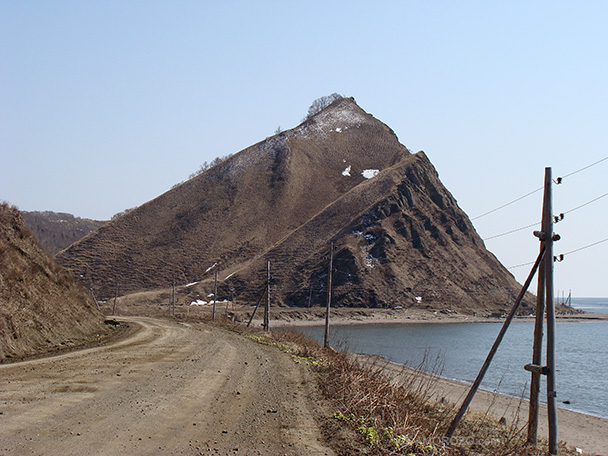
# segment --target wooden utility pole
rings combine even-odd
[[[175,313],[175,278],[173,274],[172,281],[172,289],[171,302],[172,314],[174,317]]]
[[[231,287],[230,289],[231,297],[231,304],[232,310],[234,313],[235,309],[235,292],[234,288]],[[226,312],[228,312],[228,304],[227,302]]]
[[[218,271],[219,270],[215,269],[214,278],[214,285],[213,300],[213,304],[212,319],[215,320],[216,313],[217,293],[217,287]]]
[[[312,284],[311,282],[309,289],[308,305],[308,309],[310,309],[311,305],[312,295]]]
[[[528,433],[528,442],[536,443],[538,423],[538,399],[540,379],[540,375],[547,375],[547,395],[549,442],[549,454],[557,454],[557,419],[555,381],[555,321],[553,273],[554,264],[553,243],[561,238],[553,232],[552,199],[552,185],[551,168],[545,168],[545,174],[543,208],[541,231],[535,231],[534,235],[540,239],[541,243],[540,253],[520,293],[476,379],[461,407],[446,433],[446,438],[450,439],[469,405],[505,333],[507,328],[528,288],[537,268],[539,272],[537,291],[536,321],[534,333],[533,362],[523,367],[532,373]],[[540,366],[542,355],[543,315],[546,309],[547,321],[547,359],[546,366]]]
[[[93,291],[93,285],[91,280],[90,291],[90,293],[95,303],[98,310],[101,311],[101,309],[95,295]]]
[[[547,323],[547,352],[546,356],[547,366],[547,406],[549,434],[549,454],[557,454],[557,416],[555,382],[555,323],[554,300],[554,273],[553,244],[555,240],[559,240],[559,236],[553,234],[552,195],[552,182],[551,167],[545,169],[545,180],[543,214],[543,224],[545,228],[545,243],[546,247],[545,262],[544,261],[546,286],[545,290]]]
[[[115,295],[113,305],[112,315],[115,315],[116,310],[117,298],[118,293],[118,289],[119,285],[117,280],[116,282]]]
[[[333,263],[334,243],[331,241],[330,250],[329,267],[328,271],[327,294],[326,312],[325,321],[324,344],[324,348],[329,348],[329,327],[330,313],[332,294],[332,281]]]
[[[536,444],[538,425],[538,409],[540,382],[540,375],[547,375],[547,408],[549,436],[549,454],[557,454],[557,419],[555,381],[555,325],[553,273],[554,264],[553,247],[554,242],[560,239],[559,235],[553,233],[552,198],[552,185],[551,168],[545,168],[544,192],[541,231],[534,234],[541,240],[541,249],[545,249],[545,258],[539,276],[537,295],[536,321],[534,335],[533,362],[523,367],[532,373],[529,409],[528,442]],[[547,321],[547,343],[546,366],[541,366],[543,333],[543,321],[545,310]]]
[[[271,280],[270,271],[270,260],[268,260],[267,265],[267,284],[266,297],[267,297],[264,316],[264,330],[268,331],[270,330],[269,325],[270,298],[270,278]]]
[[[484,363],[460,408],[449,427],[445,437],[450,440],[456,428],[466,412],[483,379],[498,348],[527,291],[539,265],[544,256],[546,259],[546,252],[542,248],[519,294],[496,339]]]
[[[537,289],[537,294],[534,337],[532,363],[534,365],[540,365],[542,357],[543,329],[545,306],[545,285],[544,262],[539,265]],[[539,415],[538,408],[539,403],[540,381],[541,372],[535,369],[531,374],[528,427],[528,442],[535,445],[537,441],[538,419]],[[545,229],[541,226],[541,232]]]
[[[257,303],[252,314],[248,323],[247,326],[248,327],[250,326],[254,318],[260,304],[262,300],[265,296],[268,290],[266,286],[264,289],[264,290]]]

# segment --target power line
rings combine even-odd
[[[564,255],[565,256],[573,253],[578,252],[597,245],[602,243],[608,241],[608,238],[606,238],[601,240],[585,246],[581,247],[565,253],[560,255]]]
[[[564,212],[564,214],[573,212],[574,211],[586,206],[607,196],[608,196],[608,193],[606,193],[585,203],[574,208],[569,210],[569,211]]]
[[[525,266],[532,265],[536,262],[527,262],[529,263],[524,263],[508,267],[505,269],[513,269]]]
[[[561,259],[558,261],[562,261],[563,257],[584,250],[598,245],[608,241],[608,237],[601,240],[576,249],[570,251],[556,256]],[[512,269],[516,268],[531,265],[535,263],[533,262],[527,262],[529,263],[524,263],[508,267],[508,268],[505,269]]]
[[[478,219],[495,212],[506,207],[519,201],[541,190],[545,187],[540,187],[526,194],[511,201],[496,208],[473,218],[471,218],[471,221]]]
[[[538,225],[540,222],[535,223],[518,228],[499,234],[488,237],[483,239],[484,241],[489,240],[507,235],[533,227]],[[562,213],[560,215],[568,214],[595,202],[607,196],[608,196],[608,192],[604,194],[576,207]],[[561,219],[557,219],[556,222],[564,218],[562,216]]]
[[[496,208],[472,218],[471,217],[471,221],[478,219],[493,213],[517,202],[543,189],[545,187],[541,187],[515,199]],[[558,178],[557,183],[561,183],[561,179],[568,177],[590,168],[603,162],[608,160],[608,156],[588,165],[583,167],[579,169],[564,175]]]
[[[538,225],[539,223],[540,222],[535,222],[535,223],[528,225],[499,234],[488,237],[483,239],[484,241],[489,240],[500,237],[530,228]]]
[[[562,178],[570,177],[571,176],[580,172],[596,165],[604,161],[608,160],[608,156],[607,156],[591,164],[572,172],[568,174],[562,176]]]

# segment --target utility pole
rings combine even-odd
[[[555,322],[554,299],[554,270],[553,247],[554,241],[559,240],[559,236],[553,234],[552,196],[552,180],[551,169],[549,166],[545,171],[544,207],[543,218],[543,224],[546,230],[545,235],[546,252],[544,266],[545,264],[545,273],[546,287],[545,291],[546,301],[547,329],[547,352],[546,356],[547,366],[547,405],[549,436],[549,454],[557,454],[557,419],[556,398],[557,394],[555,390]]]
[[[539,276],[537,291],[537,300],[536,319],[534,335],[533,362],[523,367],[532,373],[529,409],[528,442],[533,443],[537,442],[538,417],[538,399],[540,384],[540,375],[547,375],[547,407],[549,438],[549,454],[558,454],[556,395],[555,384],[555,337],[554,282],[554,266],[553,243],[561,238],[553,232],[552,197],[552,185],[551,168],[547,167],[545,172],[543,206],[541,230],[534,233],[541,241],[541,250],[545,249],[545,256],[542,267],[543,274]],[[547,320],[547,342],[546,365],[541,366],[543,330],[543,319],[545,311]]]
[[[546,252],[542,248],[529,274],[510,312],[506,318],[493,345],[490,350],[482,367],[456,415],[447,431],[445,436],[448,440],[452,438],[456,428],[466,412],[478,389],[508,328],[518,309],[543,258],[546,258]]]
[[[90,286],[90,293],[95,303],[98,310],[101,311],[101,309],[95,295],[93,291],[93,283],[91,279]]]
[[[309,310],[311,306],[312,292],[312,283],[311,281],[309,288],[308,306],[308,308]]]
[[[216,321],[215,320],[216,313],[217,293],[217,287],[218,269],[215,269],[214,278],[214,286],[213,301],[213,305],[212,320]]]
[[[116,282],[115,295],[113,305],[112,315],[115,315],[116,309],[117,300],[118,290],[119,285],[117,279]]]
[[[173,274],[172,279],[172,291],[171,300],[172,314],[174,317],[175,313],[175,277]]]
[[[270,278],[271,280],[270,271],[270,260],[268,260],[267,265],[267,289],[266,294],[267,298],[266,303],[264,317],[264,330],[268,331],[270,330],[269,325],[269,315],[271,298],[270,297]]]
[[[536,323],[534,332],[533,363],[525,365],[524,368],[532,373],[528,433],[528,442],[532,443],[536,442],[538,422],[538,399],[540,375],[547,375],[547,396],[549,439],[549,453],[553,455],[557,454],[557,418],[555,380],[555,330],[554,285],[553,271],[554,267],[553,244],[561,237],[553,232],[552,199],[552,185],[551,168],[547,167],[545,173],[542,221],[540,231],[535,231],[534,235],[540,239],[541,243],[540,252],[534,265],[524,284],[515,304],[504,323],[495,342],[467,396],[445,435],[447,439],[451,438],[458,424],[464,415],[505,333],[507,328],[527,290],[537,269],[539,269],[539,275],[537,289]],[[542,350],[543,316],[546,307],[547,321],[547,345],[546,366],[541,366]]]
[[[265,287],[264,290],[257,303],[252,314],[248,323],[247,326],[248,327],[250,326],[260,305],[262,300],[265,296],[268,290],[267,291],[267,287]]]
[[[545,306],[545,285],[544,262],[539,265],[537,288],[536,312],[535,319],[532,365],[540,366],[542,355],[543,330]],[[537,444],[537,436],[539,412],[538,408],[539,404],[540,382],[541,371],[537,370],[531,371],[528,429],[528,443],[533,444]],[[541,231],[545,230],[541,223]]]
[[[325,321],[324,344],[324,348],[329,348],[329,325],[330,313],[332,294],[332,282],[333,262],[334,244],[335,243],[331,242],[330,249],[330,254],[328,275],[327,296],[326,312]]]

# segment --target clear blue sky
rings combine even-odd
[[[152,199],[184,179],[204,161],[238,151],[272,134],[279,125],[284,129],[297,126],[314,99],[335,92],[355,97],[361,107],[392,127],[406,147],[426,151],[447,187],[471,218],[542,186],[544,166],[551,166],[555,176],[564,175],[608,156],[608,3],[597,1],[577,2],[543,1],[483,2],[357,1],[155,2],[9,1],[0,3],[0,197],[24,210],[53,210],[101,220]],[[556,289],[571,289],[579,296],[608,296],[605,277],[608,242],[568,256],[556,268]],[[570,251],[608,237],[608,196],[567,216],[556,228],[562,236],[555,253]],[[608,192],[608,160],[568,178],[555,189],[555,212],[566,211]],[[533,223],[540,218],[541,194],[473,222],[483,238]],[[539,246],[530,229],[485,242],[507,267],[534,260]],[[521,282],[527,274],[528,266],[512,270]]]

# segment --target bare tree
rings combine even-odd
[[[191,179],[201,174],[207,170],[219,164],[225,160],[232,156],[232,154],[227,154],[229,155],[214,158],[211,162],[204,161],[202,165],[200,165],[199,169],[193,173],[189,175],[189,179]]]
[[[129,208],[115,214],[111,217],[111,220],[114,220],[122,216],[135,209],[137,208],[135,207],[133,208]]]
[[[307,116],[303,120],[303,121],[307,120],[337,100],[344,98],[343,96],[337,93],[333,93],[333,94],[326,96],[321,97],[313,101],[311,105],[308,110]]]

